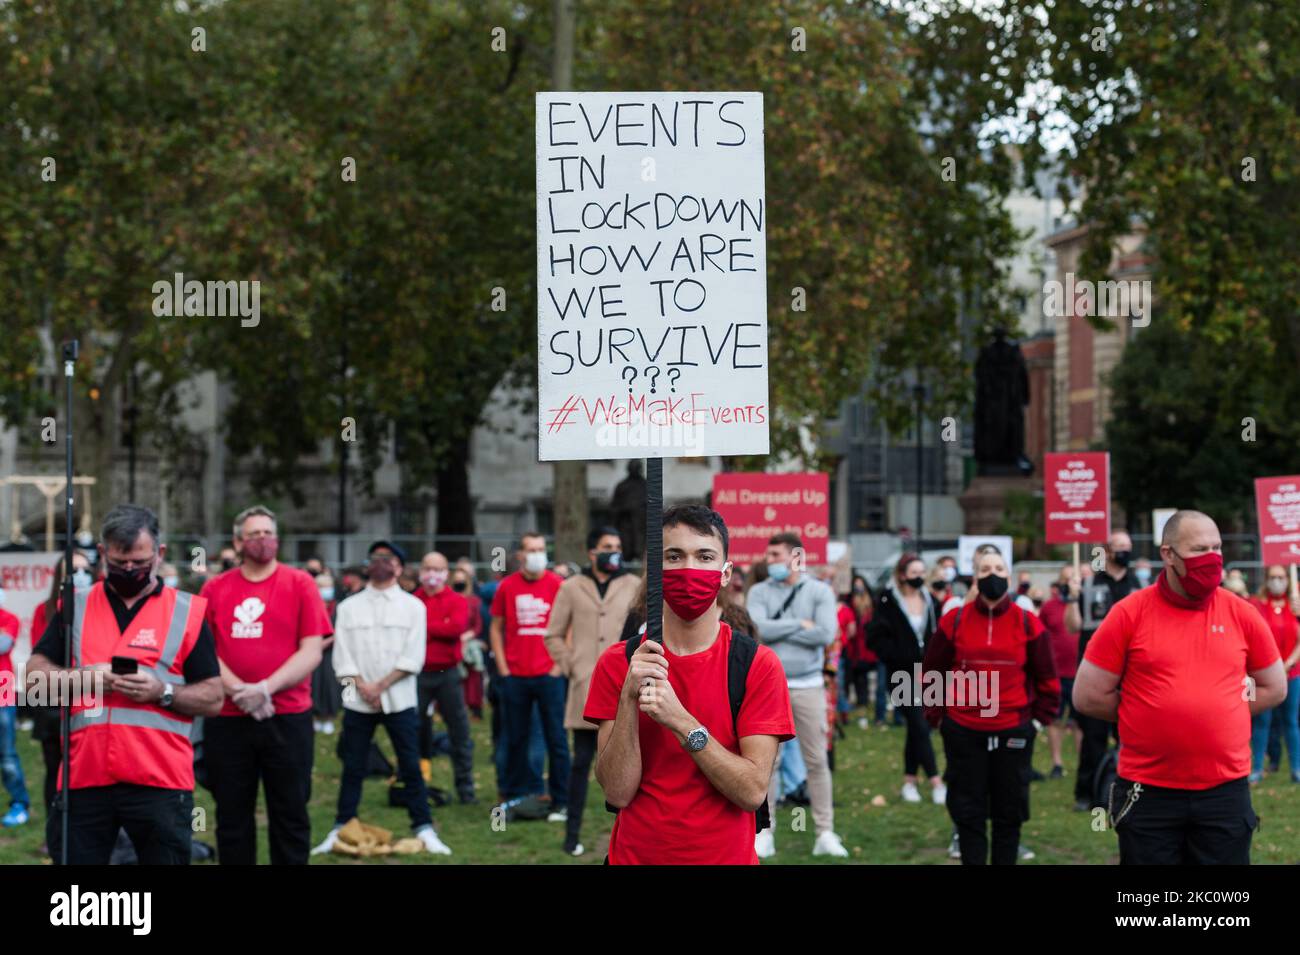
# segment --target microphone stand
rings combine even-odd
[[[75,596],[73,578],[73,512],[74,496],[73,473],[73,383],[74,367],[79,351],[79,342],[74,339],[62,344],[65,384],[65,490],[66,494],[64,568],[61,603],[65,655],[68,665],[72,667],[73,633],[75,610]],[[60,699],[61,778],[58,794],[61,824],[60,864],[68,865],[70,794],[70,732],[71,694],[65,691],[66,699]],[[65,690],[70,689],[71,681],[64,683]]]

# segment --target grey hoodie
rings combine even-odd
[[[746,609],[755,625],[759,640],[773,649],[781,660],[788,681],[797,681],[823,673],[826,649],[838,635],[837,605],[834,594],[828,585],[805,575],[801,575],[795,587],[798,591],[788,609],[781,611],[793,588],[768,578],[752,587],[747,596]],[[815,626],[805,629],[802,620],[811,620]]]

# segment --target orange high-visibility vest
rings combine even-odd
[[[194,782],[191,718],[154,704],[137,703],[113,691],[95,700],[82,700],[71,707],[70,745],[71,789],[126,783],[171,789],[193,790]],[[112,656],[135,657],[141,671],[148,671],[165,683],[184,685],[183,664],[197,641],[204,617],[206,599],[165,587],[157,597],[148,597],[125,631],[120,631],[102,582],[77,592],[70,664],[77,668],[111,663]]]

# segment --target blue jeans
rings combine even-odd
[[[363,713],[345,709],[339,746],[343,762],[335,825],[343,825],[356,816],[369,759],[370,745],[376,728],[381,724],[386,728],[398,761],[398,773],[409,799],[408,808],[413,830],[418,831],[432,822],[427,791],[420,770],[419,744],[420,722],[416,707],[390,713]]]
[[[567,806],[568,786],[571,763],[566,732],[563,725],[567,688],[567,679],[543,675],[534,677],[506,677],[501,682],[500,695],[504,706],[507,761],[504,796],[508,799],[540,793],[539,780],[532,778],[528,749],[535,703],[549,756],[547,781],[554,811]]]
[[[782,798],[792,792],[807,780],[807,771],[798,739],[786,740],[781,746],[779,754],[780,764],[780,785]]]
[[[527,773],[529,792],[538,793],[544,789],[544,775],[546,749],[538,707],[534,705],[530,721]],[[508,772],[508,736],[504,703],[499,694],[502,678],[496,677],[493,681],[498,687],[492,710],[499,721],[498,737],[494,740],[493,760],[500,793],[505,795]]]
[[[1293,778],[1300,768],[1300,677],[1288,679],[1287,697],[1278,707],[1255,715],[1252,719],[1252,773],[1262,772],[1272,725],[1280,720],[1282,737],[1285,742]]]
[[[31,806],[16,745],[16,722],[17,708],[13,706],[0,706],[0,775],[11,800],[11,805],[20,805],[25,808]]]

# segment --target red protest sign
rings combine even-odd
[[[783,474],[726,472],[715,474],[713,482],[712,505],[726,521],[730,537],[730,559],[738,564],[749,564],[762,559],[770,537],[776,533],[791,532],[799,535],[804,546],[807,565],[826,563],[826,545],[829,534],[829,486],[827,473],[803,473]]]
[[[1300,564],[1300,476],[1284,476],[1255,479],[1256,502],[1263,564]]]
[[[1070,453],[1048,453],[1044,455],[1044,491],[1045,541],[1049,544],[1104,541],[1110,534],[1109,452],[1074,452]]]

